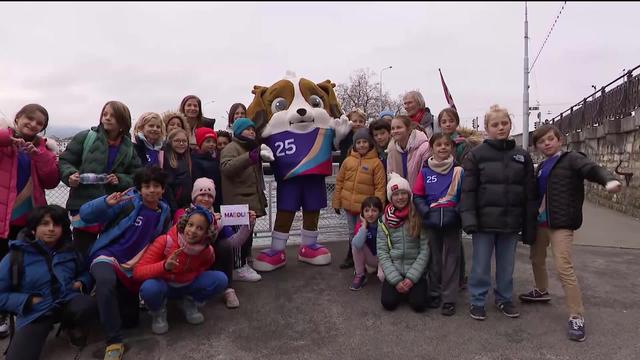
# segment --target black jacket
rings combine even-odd
[[[522,232],[522,239],[525,244],[532,244],[535,240],[536,222],[538,205],[536,185],[532,160],[528,153],[520,147],[516,148],[514,140],[485,140],[482,144],[471,150],[463,162],[464,173],[460,206],[463,230],[468,233],[479,231],[485,232],[516,233]]]
[[[179,209],[189,207],[191,203],[192,182],[191,171],[188,167],[186,160],[180,161],[179,160],[176,168],[172,168],[170,162],[169,157],[167,152],[164,152],[163,169],[167,174],[167,182],[164,195],[165,199],[167,199],[170,207],[172,216],[178,208]]]
[[[208,153],[193,152],[191,153],[192,165],[192,183],[195,183],[196,179],[204,177],[214,181],[216,194],[214,204],[214,208],[216,212],[219,212],[219,208],[222,203],[222,190],[221,183],[220,162],[218,157],[214,157]]]
[[[549,228],[576,230],[582,226],[582,208],[584,200],[584,179],[588,180],[605,186],[608,181],[616,180],[613,174],[589,159],[584,153],[571,151],[563,153],[554,165],[549,174],[545,198]],[[542,167],[542,163],[537,167],[536,179]]]

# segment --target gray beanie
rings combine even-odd
[[[369,129],[365,127],[366,128],[361,128],[355,131],[354,135],[353,136],[353,143],[355,147],[356,142],[361,139],[365,139],[371,144],[369,145],[373,145],[373,141],[370,135],[369,130]]]

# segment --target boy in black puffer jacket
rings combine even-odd
[[[483,143],[471,150],[463,162],[464,174],[460,210],[463,228],[466,233],[472,234],[473,249],[472,266],[468,284],[471,305],[470,314],[472,318],[483,321],[486,317],[484,306],[487,293],[491,286],[491,260],[495,247],[496,265],[496,280],[495,299],[498,309],[507,316],[514,318],[520,315],[512,304],[513,276],[516,248],[520,232],[524,243],[532,244],[535,239],[535,221],[537,213],[536,188],[532,159],[526,151],[515,145],[515,141],[508,139],[512,124],[507,110],[494,105],[485,116],[485,129],[489,138]]]
[[[518,296],[522,302],[545,302],[550,300],[548,290],[548,278],[545,265],[547,248],[551,242],[557,272],[563,287],[570,315],[568,329],[568,338],[575,341],[584,341],[586,337],[583,316],[584,310],[581,293],[571,259],[571,247],[573,240],[573,232],[582,226],[582,209],[584,198],[584,179],[606,186],[608,192],[619,192],[622,184],[608,171],[590,160],[582,153],[572,151],[562,152],[562,135],[554,125],[544,125],[533,133],[533,142],[536,147],[546,158],[538,167],[536,172],[539,203],[537,240],[531,248],[531,258],[536,287],[528,293]]]

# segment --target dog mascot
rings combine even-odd
[[[287,72],[287,76],[269,87],[255,86],[252,92],[255,96],[247,111],[247,115],[256,125],[256,131],[263,145],[261,151],[263,158],[273,159],[271,164],[277,184],[277,210],[270,249],[262,251],[254,260],[253,267],[259,271],[271,271],[286,265],[285,248],[296,212],[302,208],[303,222],[301,233],[301,244],[298,250],[298,260],[315,265],[325,265],[331,263],[331,253],[324,247],[317,244],[319,215],[321,209],[327,207],[327,199],[325,177],[332,174],[332,145],[336,144],[350,132],[351,125],[347,117],[343,115],[333,89],[334,85],[328,80],[318,84],[303,78],[297,78],[292,72]]]

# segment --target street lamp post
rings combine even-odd
[[[380,111],[383,111],[383,99],[382,94],[383,96],[383,90],[382,75],[383,71],[392,68],[392,66],[388,66],[380,70],[380,84],[379,89],[380,87]]]

